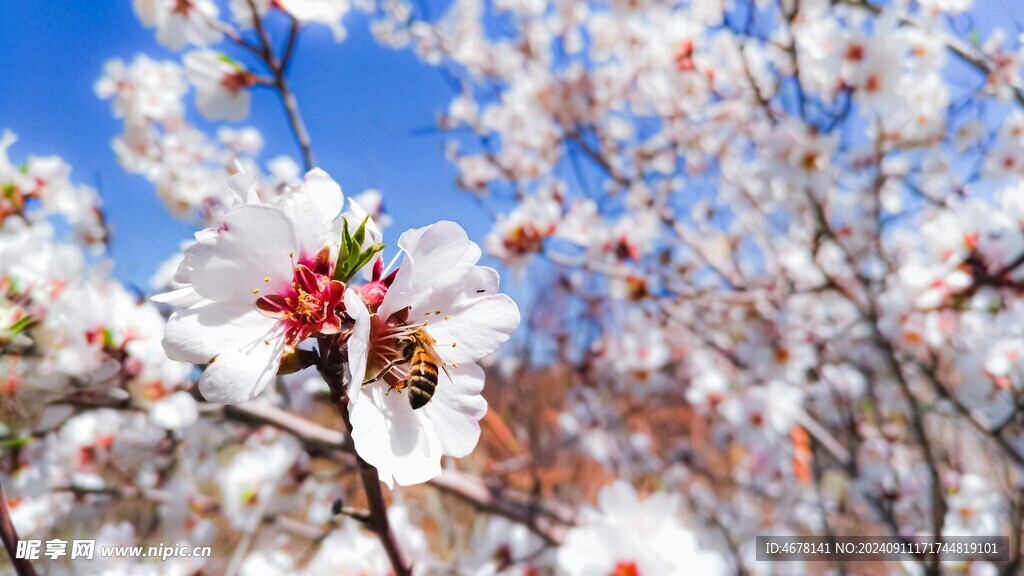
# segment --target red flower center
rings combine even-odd
[[[252,86],[256,83],[256,76],[248,71],[242,70],[236,72],[225,74],[221,79],[220,84],[224,89],[234,93]]]
[[[635,562],[629,562],[621,561],[616,564],[614,569],[609,576],[640,576],[640,572]]]
[[[295,266],[293,282],[282,292],[261,297],[256,303],[257,308],[265,314],[279,319],[285,333],[287,345],[294,346],[314,334],[335,334],[340,331],[341,322],[337,313],[342,307],[344,284],[337,280],[333,280],[327,275],[315,272],[303,264]]]
[[[187,17],[189,13],[193,8],[191,0],[175,0],[174,5],[172,9],[172,13],[176,13]]]

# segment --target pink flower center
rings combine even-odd
[[[278,293],[261,297],[256,303],[257,308],[266,315],[279,319],[285,334],[287,344],[294,346],[314,334],[335,334],[340,331],[341,321],[337,313],[342,306],[343,295],[345,287],[343,283],[326,275],[315,272],[303,264],[295,266],[293,281],[287,288]]]

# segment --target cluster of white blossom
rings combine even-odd
[[[954,509],[982,501],[979,491],[957,492],[959,482],[993,475],[1010,478],[985,521],[993,533],[1017,529],[1009,516],[1024,461],[1024,335],[1020,330],[1024,284],[1023,93],[1020,80],[1024,51],[1021,41],[997,29],[983,38],[968,26],[971,2],[757,1],[571,2],[456,0],[439,17],[403,0],[382,0],[374,7],[374,32],[384,45],[409,49],[450,77],[457,89],[440,124],[453,133],[448,151],[462,186],[498,212],[484,247],[537,286],[529,356],[572,365],[557,434],[615,476],[668,480],[698,506],[723,519],[727,538],[746,547],[766,529],[823,533],[829,525],[857,521],[877,532],[951,534],[965,531]],[[669,434],[652,411],[645,422],[634,414],[653,403],[686,422],[685,433]],[[750,559],[737,552],[734,562],[754,570]]]
[[[113,148],[125,169],[149,180],[170,211],[202,228],[156,273],[150,302],[115,281],[101,253],[107,233],[96,193],[73,183],[60,159],[32,157],[16,166],[6,156],[14,137],[0,139],[0,407],[6,504],[22,537],[86,532],[115,545],[175,539],[232,552],[213,558],[177,558],[159,568],[137,559],[99,559],[87,569],[97,573],[380,574],[758,574],[772,571],[754,560],[754,537],[765,533],[1020,536],[1024,451],[1024,96],[1022,39],[965,30],[971,0],[609,0],[452,0],[438,16],[408,0],[360,1],[378,41],[440,69],[457,89],[440,121],[461,186],[497,214],[481,249],[458,224],[445,221],[403,233],[392,251],[382,244],[387,218],[376,190],[349,198],[316,163],[288,76],[297,38],[307,26],[325,26],[341,42],[348,0],[135,0],[136,15],[181,61],[111,60],[94,89],[125,125]],[[263,161],[258,131],[219,125],[215,137],[185,119],[190,89],[198,112],[210,121],[243,122],[255,90],[276,91],[301,154]],[[499,290],[498,271],[479,264],[485,252],[516,273],[530,306],[516,355],[488,360],[520,326],[519,307]],[[891,573],[939,574],[937,564],[915,559]],[[945,564],[950,574],[993,573],[990,563]]]
[[[190,83],[196,88],[197,107],[210,118],[244,116],[248,113],[248,76],[230,59],[212,52],[192,52],[186,58],[184,67],[172,61],[157,62],[140,53],[128,64],[119,59],[109,61],[95,87],[98,96],[111,101],[114,114],[124,120],[124,132],[112,143],[118,159],[126,171],[143,176],[154,185],[163,202],[173,214],[182,218],[208,220],[230,203],[226,184],[231,175],[242,169],[254,173],[260,173],[255,160],[263,145],[262,135],[253,128],[221,128],[214,140],[186,120],[184,98]],[[283,185],[296,182],[302,171],[290,157],[282,156],[269,161],[269,176],[261,180],[265,183],[262,193],[268,196],[276,193]],[[237,87],[223,88],[235,76],[239,76]]]

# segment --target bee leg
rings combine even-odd
[[[375,376],[371,378],[367,379],[363,381],[362,386],[372,383],[378,380],[390,371],[394,366],[398,364],[398,360],[391,362]]]
[[[407,387],[407,380],[401,380],[390,386],[386,394],[387,395],[393,390],[401,391]]]

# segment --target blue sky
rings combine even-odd
[[[161,205],[151,185],[140,176],[126,174],[118,164],[109,143],[121,131],[121,121],[112,117],[108,103],[95,98],[92,87],[107,59],[118,57],[128,60],[140,51],[156,59],[173,59],[180,56],[157,45],[153,32],[142,27],[132,12],[130,0],[3,0],[0,16],[0,127],[9,128],[20,136],[11,157],[18,161],[29,155],[60,155],[73,166],[72,180],[98,188],[114,230],[111,254],[116,264],[114,272],[119,279],[144,288],[156,265],[194,232],[190,224],[171,218]],[[334,43],[327,28],[315,26],[303,31],[290,77],[311,134],[316,159],[351,195],[371,186],[381,190],[394,223],[386,239],[392,244],[402,230],[444,219],[457,220],[478,241],[489,228],[489,221],[470,196],[454,187],[456,171],[444,158],[444,135],[435,132],[436,122],[452,93],[438,72],[419,63],[408,51],[395,51],[378,46],[370,36],[365,18],[354,12],[345,19],[350,36],[341,44]],[[257,126],[265,138],[264,160],[283,153],[300,160],[275,93],[265,89],[255,92],[251,116],[241,124]],[[215,126],[201,121],[189,101],[189,118],[201,126]]]

